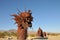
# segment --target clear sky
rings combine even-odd
[[[14,17],[10,16],[10,15],[15,13],[16,15],[18,13],[17,8],[21,10],[21,12],[25,10],[25,6],[27,11],[28,10],[30,9],[32,11],[32,15],[34,18],[33,23],[32,21],[33,25],[32,28],[34,28],[29,30],[32,30],[37,31],[37,30],[40,26],[42,30],[48,32],[60,32],[60,0],[0,0],[0,30],[6,30],[13,29],[17,29],[17,25],[13,24],[15,23],[15,21],[11,19]]]

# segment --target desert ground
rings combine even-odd
[[[48,37],[47,35],[48,39],[46,40],[60,40],[60,35],[56,36],[49,35]],[[0,40],[9,40],[8,37],[4,37],[6,38],[0,38]],[[10,40],[17,40],[17,37],[12,37],[12,39]],[[30,37],[27,38],[30,40],[29,38],[32,38]]]
[[[60,40],[60,35],[56,36],[50,36],[52,35],[48,36],[48,40]]]

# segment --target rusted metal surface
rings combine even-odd
[[[27,10],[29,11],[22,12],[17,15],[18,14],[15,14],[11,15],[15,17],[13,19],[17,22],[14,22],[18,25],[17,36],[17,40],[26,40],[27,36],[27,31],[28,27],[32,27],[32,23],[31,22],[33,21],[33,17],[31,15],[31,10]]]
[[[37,36],[42,37],[46,37],[46,32],[43,32],[41,28],[39,28],[37,32]]]
[[[43,36],[46,37],[46,32],[43,32]]]
[[[41,28],[39,28],[37,34],[37,36],[43,37],[43,32]]]

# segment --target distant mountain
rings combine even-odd
[[[28,31],[28,34],[36,34],[36,32],[34,31]]]
[[[8,30],[0,30],[0,32],[17,32],[17,30],[15,29],[12,29]],[[36,32],[34,31],[28,31],[28,34],[36,34]]]
[[[0,30],[0,32],[17,32],[17,30],[15,29],[12,29],[8,30]]]
[[[9,30],[0,30],[0,32],[14,32],[14,33],[18,31],[15,29],[11,29]],[[28,35],[31,34],[36,34],[38,32],[34,31],[28,31]],[[47,32],[47,35],[53,35],[60,34],[60,33],[55,33]]]
[[[17,32],[17,30],[15,29],[11,29],[11,30],[6,31],[8,32]]]
[[[0,30],[0,32],[5,32],[5,30]]]

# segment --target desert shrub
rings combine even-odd
[[[57,36],[59,35],[54,33],[49,33],[46,35]]]
[[[0,32],[0,38],[4,38],[5,36],[5,34]]]
[[[34,34],[30,34],[31,37],[35,37],[37,35]]]
[[[17,36],[17,34],[13,32],[0,32],[0,38],[4,38],[6,36]]]
[[[12,37],[13,36],[17,36],[17,34],[13,32],[11,32]]]
[[[10,33],[8,32],[2,32],[6,35],[4,36],[10,36]]]

